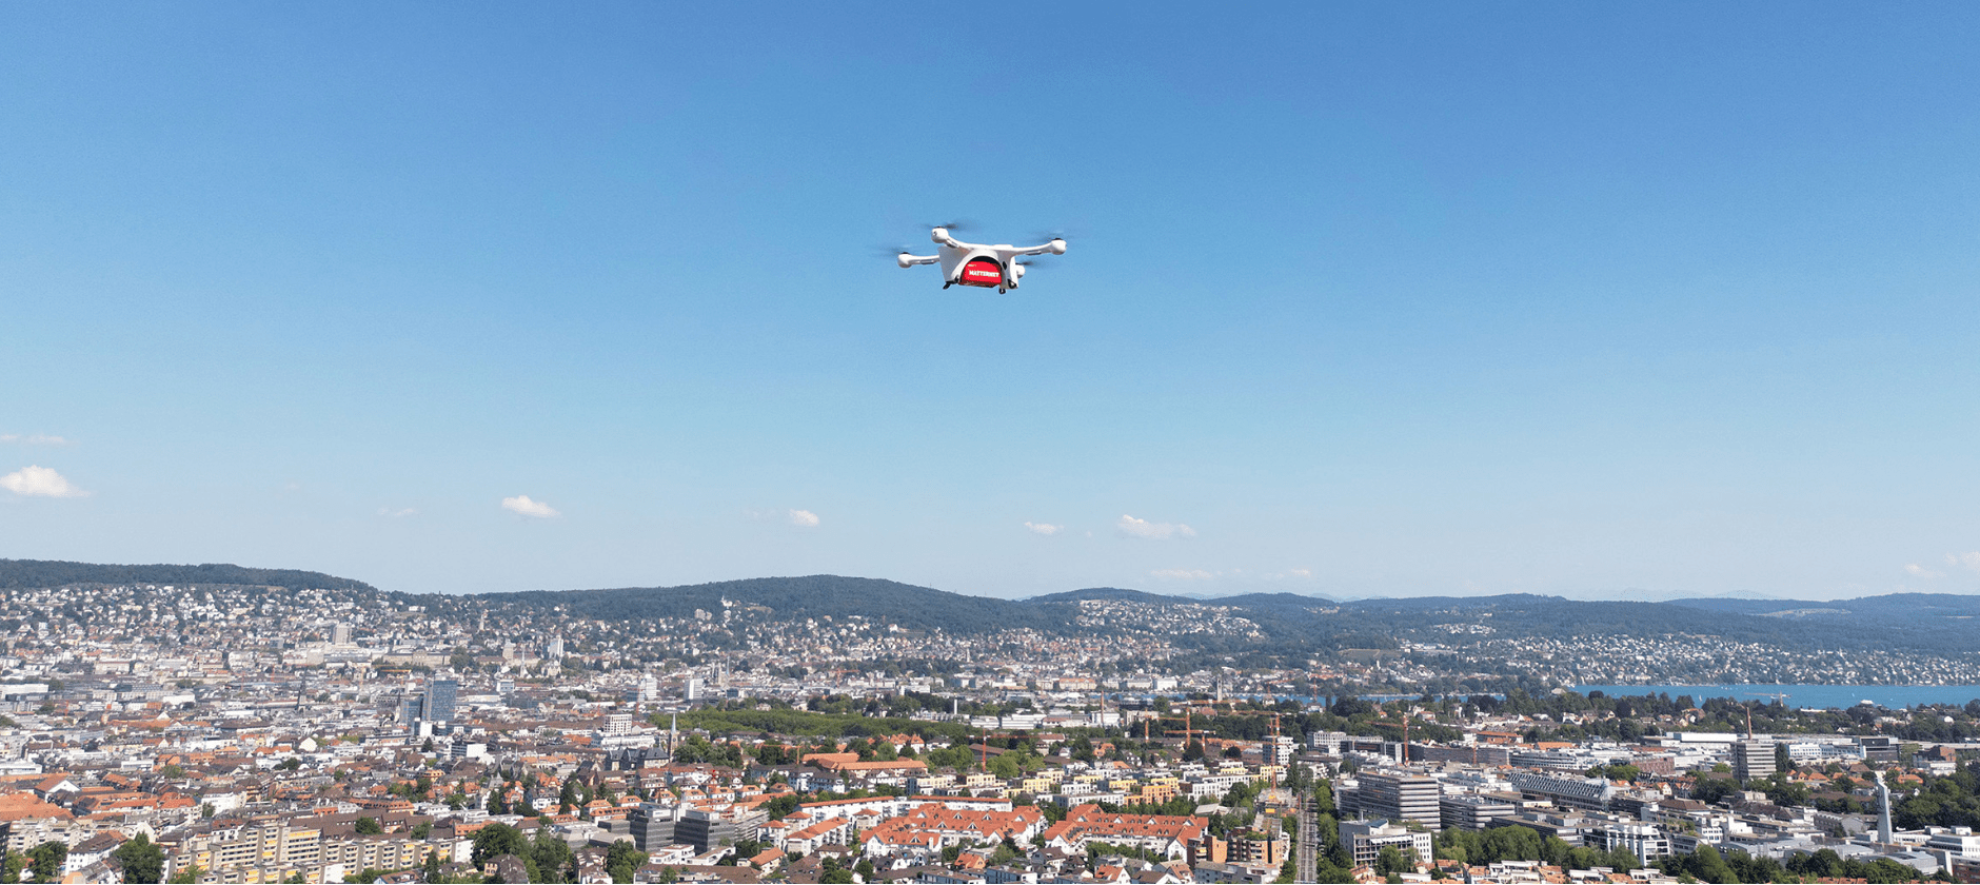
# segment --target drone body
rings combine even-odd
[[[1046,254],[1065,254],[1066,240],[1056,237],[1042,245],[1031,247],[1017,247],[1007,244],[987,245],[962,242],[953,238],[947,228],[937,227],[931,230],[931,240],[940,245],[937,255],[917,256],[902,250],[895,259],[901,268],[940,263],[944,278],[944,288],[955,285],[995,288],[1001,293],[1017,287],[1026,270],[1026,264],[1016,259],[1026,256]]]

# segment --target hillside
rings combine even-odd
[[[973,596],[881,579],[824,575],[760,578],[681,586],[492,593],[458,596],[382,593],[364,582],[310,571],[227,565],[108,565],[32,560],[0,560],[0,589],[102,585],[236,585],[347,590],[425,606],[434,613],[468,618],[490,610],[525,610],[600,621],[693,618],[697,610],[763,624],[860,618],[911,630],[973,636],[1020,628],[1058,636],[1128,629],[1172,640],[1177,646],[1210,655],[1297,655],[1349,648],[1396,648],[1411,644],[1462,646],[1484,640],[1548,641],[1699,636],[1800,651],[1897,649],[1953,656],[1971,655],[1974,624],[1980,617],[1980,595],[1898,594],[1828,602],[1720,597],[1657,602],[1581,601],[1527,594],[1474,597],[1417,597],[1333,602],[1320,597],[1258,593],[1211,599],[1170,596],[1123,588],[1088,588],[1017,600]],[[1109,603],[1104,612],[1091,610],[1093,602]]]
[[[376,592],[376,588],[362,582],[311,571],[251,568],[227,564],[177,565],[164,564],[134,565],[94,564],[60,561],[0,559],[0,588],[48,588],[88,585],[229,585],[276,586],[294,589],[311,588]]]
[[[777,620],[862,617],[898,625],[905,629],[974,633],[991,629],[1032,628],[1057,632],[1066,628],[1066,620],[1056,608],[985,597],[970,596],[886,580],[826,575],[735,580],[687,586],[481,594],[465,598],[501,605],[563,607],[575,616],[604,619],[687,618],[697,611],[722,612],[725,600],[735,607],[767,609],[756,615]]]

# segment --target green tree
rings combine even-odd
[[[159,846],[151,842],[147,835],[141,832],[127,841],[112,853],[120,865],[124,882],[136,885],[152,885],[161,881],[163,876],[164,852]]]
[[[430,838],[433,828],[433,824],[431,820],[421,822],[413,827],[409,833],[410,837],[414,840],[423,841]]]
[[[9,850],[4,852],[4,860],[0,862],[0,882],[10,883],[17,883],[21,881],[23,872],[26,866],[26,856],[18,852]]]
[[[171,885],[192,885],[204,874],[204,870],[195,864],[177,871],[170,876],[167,881]]]
[[[999,778],[1010,779],[1019,776],[1022,772],[1022,767],[1014,753],[1005,753],[990,760],[990,771]]]
[[[32,871],[32,881],[39,883],[49,883],[58,882],[61,877],[61,869],[68,855],[68,846],[63,842],[51,840],[42,843],[29,850],[27,854]]]
[[[826,857],[821,865],[819,883],[854,883],[854,876],[852,871],[844,867],[833,857]]]
[[[364,815],[356,820],[354,826],[356,833],[363,835],[375,835],[382,834],[384,830],[381,824],[377,819]]]
[[[476,831],[473,838],[472,862],[478,866],[502,855],[525,856],[530,848],[520,830],[503,823],[491,823]]]
[[[1414,871],[1413,866],[1405,855],[1394,846],[1383,846],[1378,854],[1375,867],[1378,874],[1385,876]]]
[[[547,826],[539,829],[529,852],[537,873],[534,882],[549,883],[575,882],[577,873],[575,859],[568,844],[553,835]]]
[[[646,863],[648,855],[637,850],[631,842],[621,840],[613,843],[608,850],[605,864],[606,870],[616,884],[632,883],[635,872]]]

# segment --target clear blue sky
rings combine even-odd
[[[319,569],[410,592],[629,586],[831,571],[1008,597],[1100,585],[1207,594],[1265,589],[1344,596],[1536,592],[1600,598],[1749,592],[1810,597],[1979,588],[1980,426],[1980,8],[1970,4],[1056,4],[990,9],[920,4],[11,4],[0,10],[0,557],[228,563]],[[940,288],[933,269],[900,270],[876,248],[926,242],[922,224],[962,216],[993,242],[1064,228],[1072,244],[1011,294]]]

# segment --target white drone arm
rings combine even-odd
[[[948,246],[957,249],[967,249],[967,246],[951,237],[948,230],[942,227],[936,227],[931,230],[931,240],[936,243]]]
[[[918,265],[934,264],[940,260],[939,256],[916,256],[904,251],[897,256],[897,262],[901,268],[907,268]]]
[[[1008,250],[1008,254],[1012,256],[1018,256],[1037,255],[1049,253],[1054,254],[1064,254],[1066,250],[1066,242],[1062,239],[1056,238],[1045,244],[1033,247]]]

